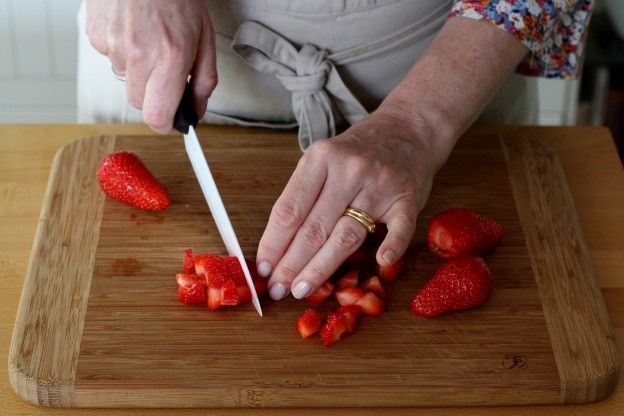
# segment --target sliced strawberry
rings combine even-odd
[[[221,306],[234,306],[240,304],[241,300],[238,293],[238,288],[233,279],[228,279],[221,287]]]
[[[212,287],[208,287],[207,300],[207,306],[209,310],[216,310],[221,308],[222,307],[221,300],[221,289],[219,288]]]
[[[348,287],[343,289],[338,290],[335,292],[335,296],[338,302],[341,306],[356,304],[359,300],[365,296],[365,292],[360,289],[361,288],[355,287]]]
[[[195,269],[193,256],[192,251],[190,248],[184,250],[183,265],[183,272],[186,274],[194,274],[196,273]]]
[[[357,286],[358,282],[358,276],[359,278],[358,272],[357,270],[353,270],[345,274],[336,281],[336,285],[338,289],[341,289],[349,287],[353,287]]]
[[[471,210],[455,208],[443,212],[432,218],[428,228],[428,245],[431,251],[442,258],[449,258],[461,255],[473,255],[480,256],[490,251],[499,244],[503,236],[503,226],[493,219],[479,214]]]
[[[386,282],[390,283],[396,280],[404,265],[404,261],[402,257],[397,260],[397,261],[390,265],[378,265],[378,276]]]
[[[346,319],[348,332],[351,334],[355,332],[359,323],[359,318],[362,313],[361,307],[357,305],[346,305],[348,306],[343,306],[338,309],[336,313],[344,315]]]
[[[321,340],[324,346],[328,347],[348,334],[348,330],[347,319],[343,314],[339,313],[333,313],[328,316],[325,324],[321,330],[320,335]]]
[[[180,301],[185,304],[200,304],[206,302],[206,294],[207,290],[206,286],[206,282],[204,278],[193,274],[176,274],[176,280],[178,296]]]
[[[107,154],[102,160],[98,168],[97,176],[100,187],[111,198],[144,210],[160,211],[166,209],[170,203],[170,198],[165,188],[153,175],[136,155],[125,151]]]
[[[373,276],[363,282],[359,287],[366,292],[371,292],[377,295],[380,299],[384,299],[386,295],[386,291],[380,280],[378,276]]]
[[[196,256],[193,258],[194,262],[195,273],[201,276],[206,276],[205,270],[204,267],[205,262],[216,261],[217,256],[210,254],[204,254]]]
[[[306,301],[319,304],[323,302],[330,296],[334,289],[334,284],[329,281],[327,281],[322,285],[314,292],[305,298]]]
[[[357,306],[361,307],[363,313],[368,316],[377,316],[381,314],[384,310],[385,305],[383,301],[372,292],[368,292],[360,299],[356,303]]]
[[[296,324],[296,329],[299,334],[305,339],[310,337],[320,330],[321,322],[321,318],[320,314],[316,311],[312,309],[307,309],[298,317]]]
[[[239,304],[241,304],[251,302],[252,298],[251,293],[248,286],[245,284],[246,285],[237,286],[237,294],[239,298]]]
[[[411,305],[411,309],[414,314],[427,317],[434,317],[449,312],[467,309],[482,305],[490,298],[493,286],[493,277],[484,260],[475,256],[459,256],[449,260],[438,269],[433,276],[421,289],[416,295]]]

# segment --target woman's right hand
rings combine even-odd
[[[205,112],[208,99],[217,83],[214,30],[204,0],[87,0],[87,20],[86,31],[90,41],[95,48],[110,59],[114,72],[125,76],[126,97],[130,105],[142,111],[145,123],[156,132],[165,134],[171,131],[174,115],[180,102],[187,79],[190,73],[194,105],[200,118]]]

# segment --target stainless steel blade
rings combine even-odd
[[[185,148],[194,171],[208,205],[218,229],[228,251],[229,255],[237,257],[240,263],[252,296],[252,303],[262,318],[262,309],[251,276],[235,233],[206,160],[202,149],[200,145],[193,126],[189,126],[188,134],[184,134]]]

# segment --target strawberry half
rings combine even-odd
[[[348,334],[348,326],[346,317],[341,313],[333,313],[328,316],[325,324],[321,330],[320,335],[321,340],[324,346],[328,347]]]
[[[313,335],[319,331],[321,324],[321,318],[320,314],[316,311],[312,309],[307,309],[298,317],[295,328],[300,335],[305,339],[309,338]]]
[[[383,301],[372,292],[367,292],[363,297],[358,300],[355,304],[361,308],[363,313],[368,316],[379,316],[384,311],[385,305]]]
[[[207,287],[205,278],[192,274],[186,274],[176,274],[176,280],[178,296],[181,303],[188,304],[202,304],[206,302],[207,296]]]
[[[366,293],[358,287],[348,287],[343,289],[337,290],[334,295],[335,295],[336,299],[341,306],[352,305],[357,303],[360,299],[364,297]]]
[[[438,269],[433,276],[418,292],[411,304],[411,311],[417,315],[428,317],[434,317],[449,312],[472,308],[482,305],[490,298],[493,286],[493,278],[491,273],[483,259],[475,256],[460,256],[449,260]]]
[[[183,263],[183,272],[186,274],[194,274],[196,273],[195,269],[194,260],[192,252],[193,251],[189,248],[184,250]]]
[[[377,272],[379,277],[386,282],[391,283],[395,281],[403,268],[404,262],[402,257],[393,263],[389,265],[378,265]]]
[[[345,274],[336,281],[336,284],[337,288],[341,289],[349,287],[354,287],[358,285],[358,272],[357,270],[353,270]]]
[[[503,236],[503,226],[493,219],[479,214],[471,210],[455,208],[443,212],[432,218],[428,230],[428,246],[433,253],[443,258],[449,258],[464,255],[473,255],[480,256],[490,251],[499,244]]]
[[[378,276],[373,276],[363,282],[359,287],[366,292],[371,292],[378,296],[380,299],[384,299],[386,295],[386,291],[380,280]]]
[[[319,304],[323,302],[330,296],[334,289],[334,284],[327,280],[323,285],[321,285],[318,289],[308,296],[304,298],[306,301]]]
[[[152,174],[135,154],[122,151],[106,155],[100,163],[97,174],[99,185],[106,194],[112,198],[140,209],[154,211],[160,211],[166,209],[170,203],[170,198],[165,188]]]
[[[338,309],[336,313],[344,315],[347,323],[347,331],[351,334],[355,332],[357,328],[359,323],[359,319],[362,313],[361,307],[354,305],[346,305],[348,306],[343,306]]]

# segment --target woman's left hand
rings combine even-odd
[[[404,254],[415,232],[417,216],[424,206],[430,191],[433,177],[446,158],[446,154],[437,149],[436,138],[425,129],[414,128],[393,113],[377,111],[334,138],[317,141],[306,150],[280,197],[275,203],[257,251],[257,264],[259,273],[264,276],[271,276],[268,284],[271,297],[277,300],[284,298],[291,292],[295,298],[304,298],[326,281],[332,274],[366,239],[367,229],[356,220],[344,215],[345,209],[351,207],[364,211],[378,223],[386,223],[388,232],[376,254],[378,264],[392,264]]]

